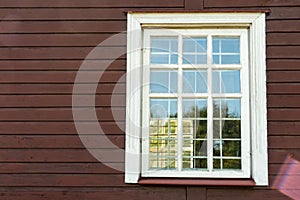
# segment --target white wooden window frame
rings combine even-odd
[[[263,186],[268,185],[268,167],[267,144],[267,117],[266,94],[266,75],[265,52],[265,13],[242,12],[240,13],[128,13],[127,36],[127,89],[126,93],[127,97],[126,106],[126,143],[125,166],[125,183],[137,183],[142,173],[142,151],[141,147],[142,129],[142,106],[144,106],[142,102],[142,90],[143,56],[142,52],[143,40],[143,27],[162,27],[166,28],[171,27],[183,27],[187,29],[190,27],[210,27],[214,26],[223,27],[243,27],[249,29],[249,68],[248,73],[250,90],[249,94],[250,98],[250,116],[249,125],[250,129],[251,159],[251,166],[249,171],[246,175],[250,175],[257,185]],[[218,176],[219,174],[212,176],[210,172],[209,177],[213,177],[234,178],[229,174],[222,176]],[[239,177],[246,177],[245,174]],[[178,173],[174,176],[179,177]],[[187,174],[182,175],[184,178]]]

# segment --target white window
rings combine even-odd
[[[228,178],[252,178],[259,185],[268,185],[267,158],[266,101],[264,13],[128,13],[127,89],[126,146],[126,162],[125,183],[136,183],[141,177]]]

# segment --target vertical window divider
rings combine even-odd
[[[207,107],[207,121],[208,119],[207,128],[207,163],[208,171],[211,172],[212,172],[213,168],[213,111],[212,92],[212,60],[213,56],[212,51],[212,37],[210,33],[207,37],[207,63],[209,67],[208,66],[207,81],[208,92]]]
[[[178,141],[178,171],[181,172],[182,170],[182,145],[183,141],[182,134],[183,130],[182,125],[182,97],[183,73],[182,67],[183,47],[183,40],[182,35],[179,35],[178,38],[178,80],[178,114],[177,118],[178,122],[177,121],[178,127],[178,137],[177,135]]]

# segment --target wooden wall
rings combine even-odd
[[[126,19],[125,10],[140,9],[173,9],[207,9],[270,9],[271,13],[267,15],[267,52],[268,118],[269,166],[270,186],[277,177],[300,178],[300,173],[292,174],[280,170],[282,166],[294,166],[284,162],[289,154],[294,159],[300,161],[300,22],[300,0],[167,0],[128,0],[124,1],[110,0],[0,0],[0,7],[0,137],[0,199],[24,200],[81,199],[144,199],[176,200],[229,199],[290,199],[278,190],[270,187],[257,188],[227,187],[173,187],[137,186],[124,184],[124,174],[100,163],[87,151],[77,135],[72,114],[72,91],[76,73],[84,59],[93,48],[107,38],[126,29]],[[118,106],[111,108],[109,103],[115,83],[126,71],[126,58],[122,55],[118,60],[114,61],[106,72],[106,78],[101,79],[97,91],[96,103],[101,125],[114,143],[123,148],[124,143],[125,99],[125,83],[121,84]],[[111,114],[111,109],[119,109],[119,115],[117,120],[121,127],[118,127]],[[118,46],[122,48],[127,47],[125,38]],[[289,189],[295,189],[295,185],[291,185]],[[117,163],[122,165],[124,159]],[[94,68],[87,73],[93,73]],[[293,192],[300,192],[299,188]]]

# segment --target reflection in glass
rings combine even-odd
[[[240,38],[238,37],[213,37],[213,63],[218,64],[240,64]]]
[[[223,168],[226,169],[241,169],[241,160],[239,159],[223,159]]]
[[[149,132],[149,157],[150,155],[149,166],[151,168],[158,168],[173,169],[177,168],[177,160],[178,152],[177,154],[178,147],[177,143],[178,137],[178,132],[177,109],[177,99],[169,98],[150,98],[150,123]]]
[[[150,114],[151,118],[177,118],[177,99],[165,99],[151,98],[150,101]]]
[[[213,153],[214,163],[213,165],[214,169],[241,169],[240,163],[241,157],[241,107],[239,98],[235,98],[219,99],[215,98],[213,101],[213,118],[214,116],[213,125]]]
[[[151,64],[177,64],[178,62],[178,41],[177,37],[151,37]]]
[[[240,88],[240,71],[238,70],[214,70],[213,73],[213,93],[240,93],[241,89]]]
[[[241,116],[241,108],[240,99],[234,98],[230,98],[232,99],[214,99],[213,102],[213,117],[216,118],[240,118]]]
[[[184,38],[183,41],[183,64],[206,64],[207,62],[207,41],[206,37],[199,37],[195,38]]]
[[[186,93],[207,93],[207,72],[204,70],[184,70],[183,73],[183,92]]]
[[[222,146],[222,154],[223,156],[240,157],[241,155],[241,146],[240,141],[229,141],[225,140],[227,141],[223,141]]]
[[[197,117],[206,118],[207,116],[207,100],[205,99],[183,99],[182,106],[183,118],[193,118]]]
[[[177,82],[178,84],[177,75],[177,71],[171,71],[155,70],[151,70],[150,75],[150,92],[153,93],[176,93],[177,91]]]

